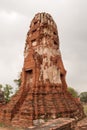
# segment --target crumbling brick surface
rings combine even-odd
[[[66,74],[66,71],[63,64],[61,54],[59,47],[59,38],[56,24],[53,19],[49,14],[45,13],[39,13],[37,14],[36,14],[31,23],[29,32],[27,34],[26,42],[24,52],[24,65],[22,70],[21,81],[21,85],[19,90],[16,95],[13,96],[11,100],[8,104],[4,105],[3,110],[1,107],[0,112],[0,122],[4,122],[4,123],[22,127],[28,127],[32,125],[33,125],[33,121],[39,119],[47,119],[51,118],[54,119],[60,117],[72,117],[78,119],[82,118],[84,114],[83,109],[80,103],[73,98],[67,90],[67,86],[65,78]]]

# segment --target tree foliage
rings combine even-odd
[[[4,85],[0,84],[0,90],[2,90],[4,94],[5,101],[8,102],[9,102],[10,99],[12,94],[13,94],[13,90],[12,92],[13,88],[11,85],[7,84],[3,86]]]
[[[82,92],[82,94],[81,92],[79,96],[81,101],[87,103],[87,92]]]
[[[19,78],[20,79],[15,79],[14,81],[18,87],[21,85],[21,79]]]
[[[78,93],[74,88],[70,87],[68,87],[68,91],[72,94],[72,96],[76,98],[77,96],[78,98]]]
[[[2,90],[2,86],[3,87],[1,83],[0,85],[0,90]]]
[[[19,88],[21,84],[21,74],[20,72],[17,79],[14,79],[14,81]]]
[[[11,99],[11,94],[13,94],[12,88],[13,89],[11,85],[7,84],[4,86],[4,97],[7,103],[8,101],[9,103],[10,97]]]

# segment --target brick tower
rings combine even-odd
[[[36,14],[31,23],[29,32],[27,33],[27,37],[24,52],[24,65],[22,70],[21,79],[21,85],[19,91],[14,95],[9,103],[5,105],[3,109],[0,109],[0,121],[5,123],[10,124],[17,126],[28,127],[32,125],[33,125],[33,120],[36,120],[41,118],[45,119],[50,118],[58,118],[59,116],[64,117],[73,117],[79,119],[83,117],[84,113],[81,105],[78,101],[73,98],[67,90],[67,85],[65,80],[66,72],[66,71],[63,64],[59,47],[59,39],[57,29],[57,27],[52,17],[47,13],[39,13],[37,14]]]

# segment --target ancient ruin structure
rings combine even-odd
[[[31,23],[29,32],[27,34],[26,42],[25,46],[24,55],[24,63],[21,76],[21,85],[19,91],[14,95],[9,103],[2,108],[0,110],[0,122],[5,122],[3,123],[11,124],[17,126],[28,127],[32,125],[33,125],[34,121],[38,119],[47,119],[51,118],[54,119],[60,117],[73,117],[77,119],[78,119],[82,118],[84,114],[83,111],[81,104],[73,98],[69,92],[67,90],[67,86],[65,78],[66,74],[66,71],[63,64],[61,55],[59,47],[59,38],[56,24],[51,16],[47,13],[39,13],[37,14],[36,14]]]

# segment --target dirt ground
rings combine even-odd
[[[0,130],[10,130],[7,128],[2,128],[1,126]]]
[[[4,127],[0,127],[0,130],[23,130],[25,129],[17,128],[10,128]]]
[[[18,128],[14,128],[4,127],[0,127],[0,130],[29,130],[26,128],[27,129]]]

